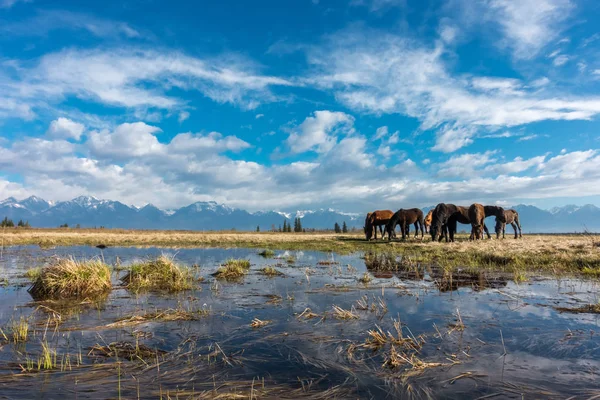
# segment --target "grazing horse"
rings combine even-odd
[[[366,220],[364,229],[366,240],[370,241],[371,237],[373,234],[373,230],[375,230],[375,240],[377,240],[377,227],[385,226],[389,221],[393,215],[393,212],[390,210],[376,210],[368,215]],[[382,238],[383,240],[384,233],[382,233]]]
[[[366,216],[365,223],[363,227],[363,229],[366,235],[367,230],[366,228],[368,224],[369,219],[372,213],[370,211]],[[385,226],[379,226],[379,228],[382,238],[384,235],[384,230]],[[366,239],[369,240],[370,240],[370,238]]]
[[[467,208],[450,204],[441,203],[436,206],[432,215],[432,222],[430,228],[430,232],[433,241],[441,241],[443,235],[447,241],[454,242],[454,235],[457,230],[457,223],[466,224],[471,224]],[[489,232],[484,223],[483,228],[489,236]]]
[[[424,231],[423,224],[424,226],[423,212],[417,208],[411,209],[400,209],[394,214],[386,226],[386,229],[388,233],[388,240],[391,240],[395,228],[398,224],[401,226],[402,240],[406,240],[406,236],[409,236],[409,229],[411,224],[414,224],[415,228],[415,237],[416,239],[420,228],[422,240],[424,236]]]
[[[471,222],[472,229],[471,232],[470,240],[478,240],[484,238],[483,233],[483,228],[485,221],[485,211],[484,206],[478,203],[474,203],[469,207],[468,212],[468,216]]]
[[[429,233],[429,229],[432,223],[434,209],[431,209],[427,214],[424,219],[424,225],[425,233]]]
[[[500,232],[502,232],[502,238],[505,239],[505,234],[506,224],[509,224],[513,227],[515,236],[514,237],[515,239],[522,238],[522,231],[519,219],[519,215],[517,211],[513,209],[508,210],[504,210],[504,221],[503,221],[497,217],[495,229],[498,240],[500,237]],[[518,229],[518,235],[517,232],[517,227]]]

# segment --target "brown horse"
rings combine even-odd
[[[432,223],[430,227],[430,232],[433,241],[441,241],[442,237],[445,237],[446,241],[454,242],[454,235],[457,230],[457,222],[470,225],[471,221],[468,214],[468,208],[451,204],[441,203],[436,206],[432,215]],[[483,228],[489,237],[489,232],[484,223]]]
[[[471,222],[472,229],[471,232],[470,240],[478,240],[484,238],[483,233],[483,228],[485,221],[485,211],[484,206],[478,203],[474,203],[469,207],[468,212],[468,216]]]
[[[432,222],[434,209],[431,209],[427,214],[424,219],[424,225],[425,233],[429,233],[429,227],[431,226]]]
[[[416,239],[420,228],[422,240],[424,236],[424,226],[423,211],[417,208],[412,209],[400,209],[394,214],[386,226],[386,230],[388,233],[388,240],[391,240],[395,228],[398,224],[401,226],[402,240],[406,240],[406,236],[409,236],[409,229],[411,224],[414,224],[415,228],[415,237]]]
[[[375,230],[375,240],[377,240],[377,227],[385,226],[390,220],[394,213],[390,210],[377,210],[369,214],[368,213],[365,223],[364,231],[366,239],[368,242],[373,234],[373,230]],[[382,238],[383,240],[384,233],[382,233]]]
[[[363,229],[366,235],[366,228],[368,224],[369,219],[372,213],[370,211],[366,216],[365,223],[363,227]],[[379,228],[382,238],[384,235],[384,230],[385,226],[379,226]],[[370,240],[372,238],[370,237],[366,240]],[[371,235],[372,237],[372,234]]]
[[[514,237],[515,239],[522,238],[522,231],[519,219],[519,215],[517,211],[513,209],[508,210],[504,210],[504,221],[502,222],[500,218],[496,217],[496,225],[495,229],[498,240],[500,237],[500,232],[502,232],[502,238],[505,239],[505,234],[506,224],[510,224],[513,228],[515,236]],[[517,227],[518,229],[518,235],[517,232]]]

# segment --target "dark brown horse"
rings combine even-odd
[[[484,238],[483,233],[483,228],[485,221],[485,211],[484,206],[478,203],[474,203],[469,207],[468,212],[468,216],[471,222],[472,229],[471,232],[470,240],[478,240]]]
[[[423,211],[417,208],[410,209],[400,209],[394,214],[386,226],[386,230],[388,233],[388,240],[391,240],[396,226],[401,225],[402,239],[404,241],[408,235],[409,237],[409,229],[411,224],[414,224],[415,228],[415,237],[416,239],[420,228],[422,240],[424,236],[424,230],[423,226],[424,224]]]
[[[454,242],[454,235],[457,230],[457,223],[466,224],[470,225],[471,221],[468,214],[468,208],[451,204],[441,203],[436,206],[432,215],[432,223],[430,229],[431,236],[433,241],[441,241],[442,237],[445,237],[446,241]],[[489,232],[484,223],[483,227],[484,231],[489,235]]]
[[[374,230],[375,236],[375,240],[377,240],[377,227],[385,226],[389,221],[393,215],[393,212],[390,210],[377,210],[373,212],[368,214],[365,222],[364,231],[366,240],[370,240],[372,236]],[[382,238],[383,240],[384,233],[382,233]]]
[[[424,228],[426,233],[429,233],[429,227],[431,226],[432,222],[434,209],[431,209],[427,214],[424,219]]]
[[[366,228],[368,224],[369,219],[372,213],[370,212],[368,213],[367,213],[363,229],[366,235]],[[384,232],[385,226],[379,226],[379,229],[382,237],[384,236]],[[367,239],[368,241],[369,239],[370,241],[371,237]],[[372,237],[372,234],[371,235]]]
[[[513,227],[515,236],[514,237],[515,239],[522,238],[522,231],[519,219],[519,215],[517,211],[513,209],[508,210],[504,210],[504,221],[497,217],[495,229],[498,240],[500,237],[500,232],[502,232],[502,238],[505,239],[505,234],[506,224],[509,224]],[[518,229],[518,235],[517,232],[517,227]]]

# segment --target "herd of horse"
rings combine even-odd
[[[458,223],[471,225],[471,231],[470,240],[484,239],[484,232],[490,240],[491,236],[485,222],[486,217],[495,216],[495,231],[497,239],[505,237],[506,224],[510,224],[514,230],[515,239],[522,237],[522,232],[518,213],[515,209],[506,210],[499,206],[492,206],[475,203],[468,207],[457,206],[453,204],[440,203],[425,216],[422,210],[417,208],[407,209],[401,209],[396,212],[389,210],[378,210],[368,213],[365,221],[364,232],[367,240],[371,240],[374,235],[377,240],[377,230],[379,229],[382,240],[387,232],[388,240],[396,238],[395,228],[399,225],[403,240],[409,237],[410,225],[415,225],[415,239],[421,232],[421,240],[426,232],[430,233],[433,241],[441,241],[443,237],[447,241],[454,242]]]

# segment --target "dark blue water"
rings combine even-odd
[[[329,397],[348,398],[422,397],[445,398],[475,398],[487,396],[502,398],[588,398],[600,393],[597,376],[600,366],[600,342],[597,315],[560,313],[554,307],[572,307],[598,302],[596,281],[531,276],[528,282],[516,284],[509,276],[498,273],[446,273],[434,267],[407,268],[391,273],[372,273],[373,279],[367,286],[358,280],[369,269],[360,253],[346,256],[309,251],[279,252],[271,260],[259,256],[256,249],[188,249],[59,247],[51,250],[25,246],[5,249],[0,264],[0,278],[6,278],[9,284],[0,290],[0,327],[8,333],[11,321],[27,316],[32,330],[28,343],[19,344],[3,341],[0,356],[0,394],[9,398],[141,398],[190,398],[231,394],[268,398]],[[205,278],[194,290],[177,294],[132,294],[119,286],[119,279],[126,271],[114,272],[114,289],[106,299],[66,307],[35,303],[27,292],[29,282],[23,275],[26,270],[49,262],[53,257],[102,258],[108,264],[121,266],[163,254],[174,257],[177,262],[192,267],[196,276]],[[389,344],[376,351],[362,346],[373,328],[394,333],[394,321],[401,321],[403,337],[423,337],[421,349],[404,354],[437,366],[422,368],[409,362],[392,369],[383,365],[390,350]],[[88,356],[91,346],[124,341],[162,351],[159,360],[132,360]],[[154,321],[128,327],[105,327],[121,318],[169,309],[210,310],[210,315],[194,321]],[[228,258],[248,258],[252,263],[251,271],[241,282],[229,283],[215,280],[211,274]],[[23,373],[21,366],[39,359],[42,342],[48,343],[60,361],[70,357],[72,367],[48,371]],[[337,320],[332,309],[334,305],[353,312],[358,320]],[[269,279],[258,272],[265,265],[273,265],[285,275]],[[254,317],[271,323],[255,330],[249,326]],[[297,317],[308,308],[319,317],[309,319]],[[49,308],[62,313],[59,325]],[[362,310],[358,301],[366,297],[367,310]]]

